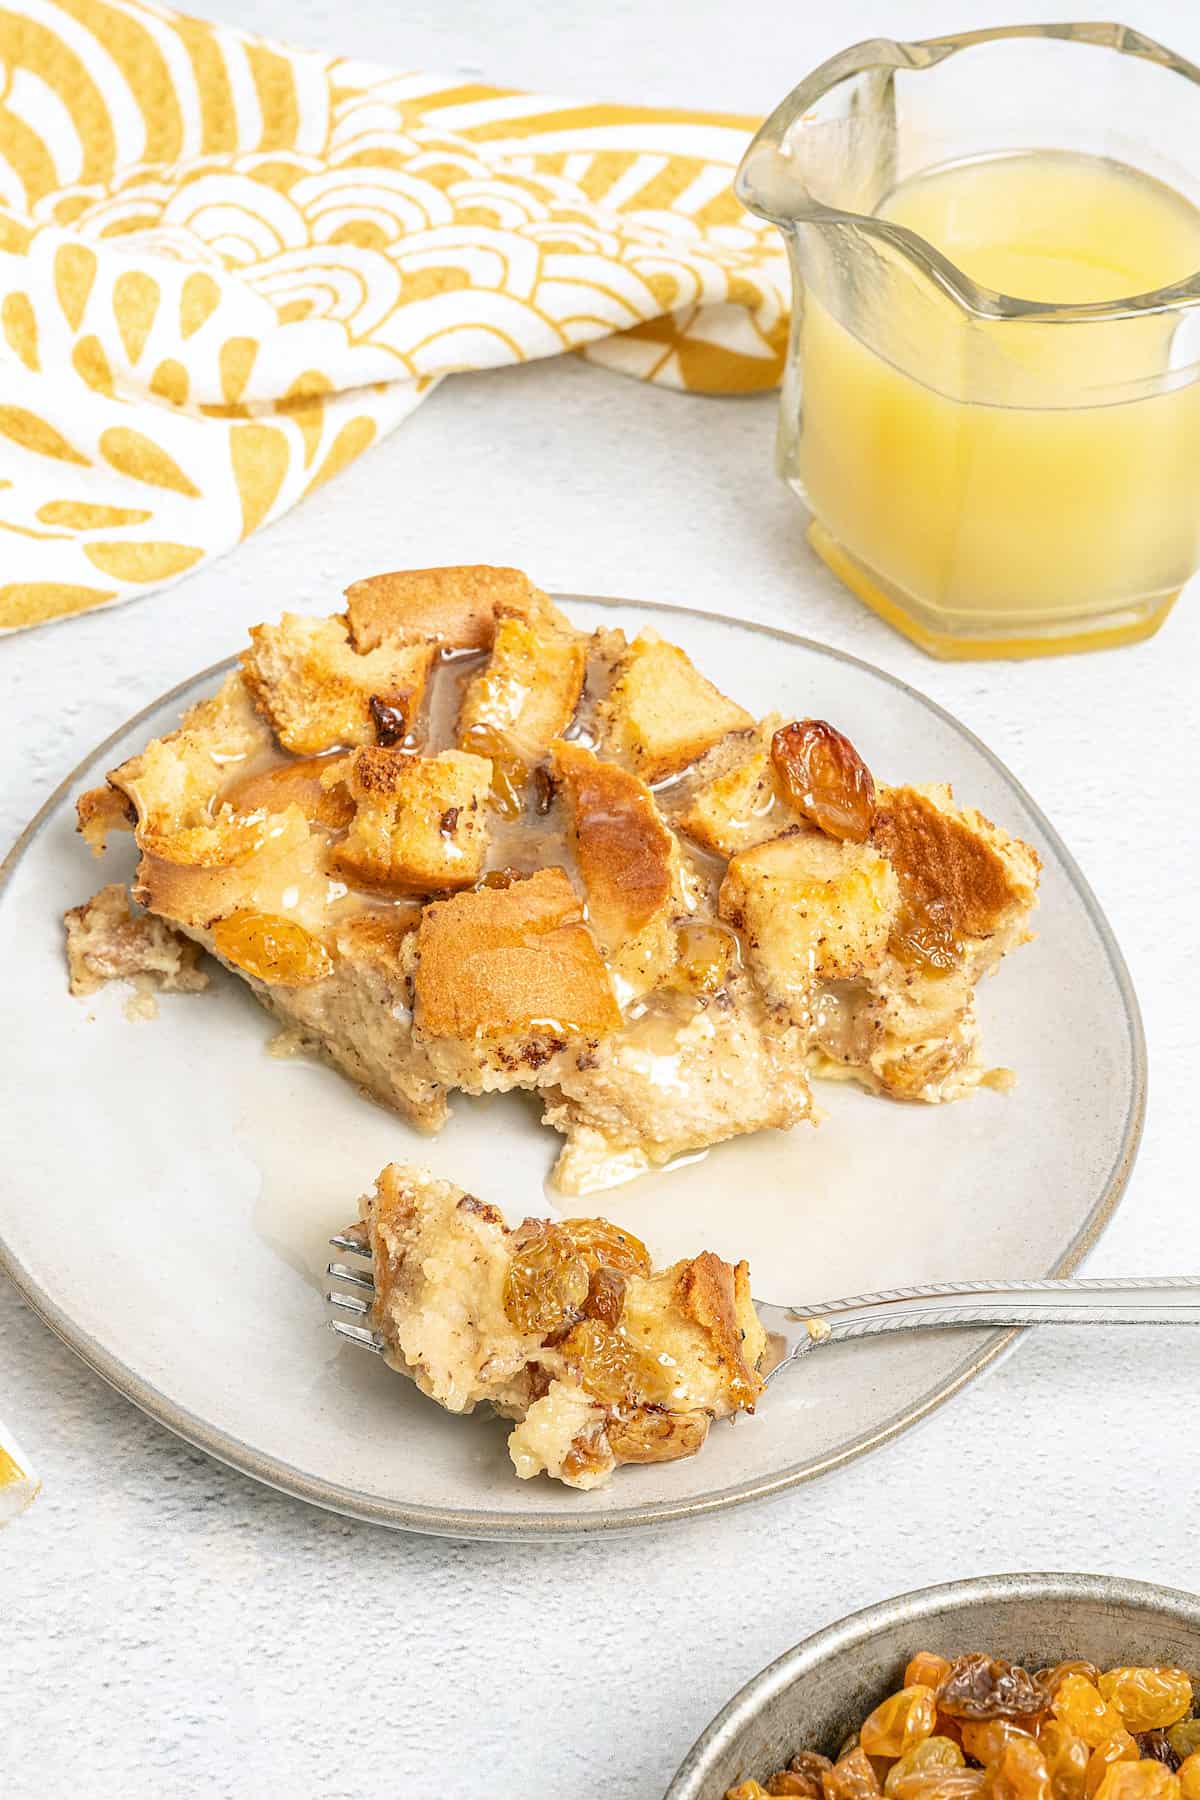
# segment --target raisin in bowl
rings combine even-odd
[[[757,1675],[722,1711],[692,1748],[670,1786],[665,1800],[749,1800],[789,1793],[815,1800],[1198,1800],[1200,1785],[1200,1596],[1112,1577],[1060,1574],[995,1576],[919,1590],[856,1613],[796,1646]]]

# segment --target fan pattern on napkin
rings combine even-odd
[[[752,121],[557,100],[301,51],[134,0],[17,0],[0,14],[0,435],[0,629],[16,629],[129,598],[177,578],[285,511],[405,418],[443,375],[575,350],[615,370],[674,387],[729,394],[774,386],[781,372],[787,324],[788,269],[776,234],[741,210],[729,185]]]

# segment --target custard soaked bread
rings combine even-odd
[[[1036,853],[937,786],[878,787],[847,738],[821,720],[754,719],[656,633],[582,632],[518,570],[474,567],[399,572],[352,583],[343,613],[324,620],[292,615],[254,630],[237,673],[79,802],[80,829],[99,852],[112,829],[133,829],[141,856],[133,894],[143,907],[220,958],[302,1039],[423,1130],[439,1128],[454,1090],[536,1089],[565,1143],[556,1176],[565,1192],[586,1193],[740,1133],[791,1126],[812,1116],[811,1071],[853,1078],[881,1095],[930,1102],[960,1097],[991,1078],[980,1053],[974,985],[1028,934],[1039,874]]]
[[[362,1203],[361,1230],[371,1251],[376,1293],[370,1322],[386,1343],[389,1362],[449,1412],[466,1413],[483,1403],[516,1422],[508,1447],[518,1475],[549,1474],[579,1489],[602,1485],[617,1465],[677,1459],[701,1448],[713,1420],[754,1406],[762,1385],[757,1369],[767,1342],[750,1297],[748,1265],[730,1265],[708,1252],[656,1272],[641,1241],[603,1219],[528,1220],[510,1230],[496,1208],[417,1168],[392,1164]]]

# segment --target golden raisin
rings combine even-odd
[[[803,816],[831,837],[862,843],[869,837],[875,813],[875,788],[871,774],[850,741],[825,721],[812,719],[789,723],[774,733],[771,746],[771,762],[788,802]]]
[[[730,1789],[726,1792],[725,1800],[768,1800],[768,1791],[757,1780],[749,1779]]]
[[[789,1800],[814,1800],[814,1795],[820,1792],[819,1786],[815,1786],[810,1777],[784,1769],[772,1776],[766,1786],[767,1794],[773,1797],[789,1797]]]
[[[563,1220],[552,1228],[569,1241],[574,1253],[583,1256],[591,1271],[602,1265],[627,1274],[648,1275],[651,1271],[651,1259],[645,1244],[630,1232],[601,1218]]]
[[[644,1351],[620,1330],[611,1330],[595,1319],[584,1318],[572,1327],[559,1346],[566,1365],[586,1390],[606,1404],[617,1405],[632,1399],[662,1405],[670,1398],[674,1377],[674,1368],[664,1366]]]
[[[1065,1725],[1056,1719],[1051,1719],[1044,1726],[1039,1737],[1039,1745],[1046,1759],[1050,1775],[1053,1800],[1084,1800],[1086,1775],[1091,1753],[1087,1744]]]
[[[618,1325],[624,1308],[626,1279],[622,1273],[610,1266],[602,1265],[590,1273],[589,1286],[582,1308],[583,1314],[612,1330]]]
[[[1121,1715],[1108,1705],[1096,1686],[1080,1674],[1071,1673],[1061,1680],[1052,1700],[1052,1708],[1055,1716],[1093,1749],[1124,1727]]]
[[[988,1771],[985,1792],[986,1800],[1050,1800],[1051,1790],[1049,1771],[1043,1753],[1033,1739],[1023,1734],[1014,1734],[1003,1746]]]
[[[948,1738],[934,1735],[919,1742],[894,1762],[884,1781],[884,1794],[893,1797],[905,1778],[921,1771],[964,1767],[964,1757],[959,1745]]]
[[[647,1248],[634,1235],[602,1219],[573,1219],[559,1222],[527,1221],[518,1236],[505,1284],[504,1305],[509,1320],[521,1331],[548,1334],[567,1328],[586,1312],[606,1323],[616,1325],[623,1307],[625,1274],[650,1274],[651,1264]]]
[[[961,1733],[962,1747],[967,1754],[982,1764],[987,1764],[997,1760],[1008,1743],[1016,1735],[1032,1741],[1030,1731],[1005,1718],[983,1721],[963,1721]]]
[[[1092,1751],[1085,1778],[1085,1795],[1091,1800],[1097,1793],[1112,1766],[1118,1763],[1139,1761],[1136,1742],[1123,1726],[1119,1727],[1103,1739]]]
[[[1046,1693],[1025,1669],[982,1653],[971,1653],[956,1659],[937,1693],[938,1706],[945,1714],[965,1720],[983,1721],[998,1718],[1020,1719],[1036,1716],[1046,1709]]]
[[[808,1800],[822,1800],[822,1776],[833,1767],[832,1760],[817,1752],[802,1751],[797,1753],[790,1759],[787,1772],[794,1779],[805,1783],[804,1793],[808,1796]]]
[[[860,1745],[868,1755],[895,1758],[901,1757],[933,1732],[936,1710],[934,1689],[918,1684],[895,1692],[871,1713],[860,1728]]]
[[[938,1767],[914,1770],[897,1781],[893,1789],[894,1800],[983,1800],[983,1791],[986,1778],[983,1770],[961,1767]]]
[[[562,1460],[563,1475],[575,1479],[582,1475],[591,1475],[607,1471],[612,1463],[611,1453],[602,1432],[594,1427],[576,1436]]]
[[[218,954],[250,975],[270,984],[292,986],[308,985],[326,978],[333,970],[332,959],[319,940],[294,921],[279,916],[242,909],[215,923],[212,932],[214,947]]]
[[[1179,1800],[1181,1789],[1180,1779],[1157,1760],[1120,1761],[1108,1767],[1097,1793],[1097,1800],[1102,1796],[1104,1800]]]
[[[1168,1727],[1186,1718],[1192,1710],[1193,1692],[1191,1679],[1183,1670],[1171,1667],[1141,1667],[1127,1666],[1110,1669],[1100,1676],[1099,1690],[1103,1698],[1120,1713],[1128,1730],[1132,1733]]]
[[[823,1800],[867,1800],[881,1793],[879,1779],[867,1754],[860,1744],[840,1758],[834,1766],[822,1774]]]
[[[903,1686],[922,1684],[938,1689],[950,1671],[951,1665],[949,1659],[928,1651],[919,1651],[912,1658],[906,1667]]]
[[[544,1334],[556,1331],[578,1315],[588,1295],[591,1274],[586,1260],[557,1226],[529,1222],[515,1250],[505,1280],[503,1303],[508,1320],[521,1332]]]
[[[1099,1684],[1100,1672],[1096,1664],[1080,1659],[1073,1659],[1063,1661],[1049,1668],[1037,1671],[1036,1678],[1052,1697],[1065,1678],[1071,1674],[1078,1674],[1096,1686]]]
[[[1177,1778],[1179,1782],[1182,1800],[1200,1800],[1200,1751],[1196,1751],[1186,1757],[1179,1768]]]
[[[1200,1751],[1200,1717],[1186,1720],[1169,1728],[1167,1732],[1168,1741],[1176,1756],[1182,1761]]]

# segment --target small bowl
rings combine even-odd
[[[669,1787],[664,1800],[722,1800],[728,1788],[750,1777],[764,1782],[802,1747],[833,1754],[882,1698],[900,1686],[907,1661],[920,1648],[951,1656],[974,1650],[990,1650],[1033,1669],[1076,1656],[1106,1667],[1124,1663],[1167,1664],[1200,1671],[1200,1597],[1157,1585],[1104,1576],[1046,1573],[1005,1575],[939,1585],[904,1594],[854,1614],[808,1638],[760,1672],[727,1705],[692,1747]]]

